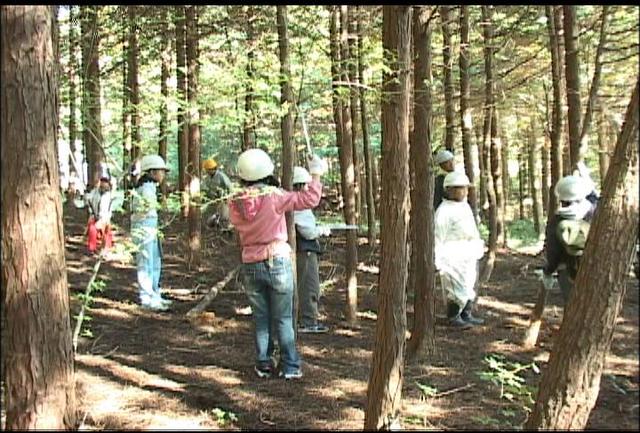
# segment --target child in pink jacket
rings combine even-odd
[[[293,192],[282,190],[273,175],[274,166],[270,158],[264,151],[254,148],[244,152],[238,157],[237,170],[244,189],[229,200],[230,220],[238,232],[242,249],[242,272],[243,282],[253,313],[255,329],[256,362],[254,370],[259,377],[270,377],[275,371],[271,356],[273,351],[271,329],[276,332],[281,353],[278,367],[280,376],[286,379],[298,379],[302,377],[299,355],[296,348],[292,317],[294,284],[291,257],[291,249],[287,241],[285,212],[315,208],[319,204],[322,188],[320,177],[327,169],[326,162],[314,155],[309,162],[309,172],[313,177],[306,190]]]

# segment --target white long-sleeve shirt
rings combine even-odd
[[[97,222],[101,222],[105,224],[109,224],[112,216],[111,203],[111,192],[109,191],[101,192],[99,188],[94,188],[86,197],[86,201],[90,208],[93,215]]]
[[[311,240],[316,239],[321,236],[323,232],[316,224],[316,220],[314,215],[311,209],[308,209],[300,211],[294,211],[294,222],[301,235],[306,239]]]

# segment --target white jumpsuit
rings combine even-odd
[[[478,270],[478,261],[484,254],[484,243],[480,236],[472,211],[466,200],[461,202],[444,199],[435,213],[435,266],[440,272],[442,284],[447,293],[448,297],[462,308],[469,301],[474,299],[476,295],[474,288],[476,283]]]

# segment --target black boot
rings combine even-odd
[[[462,329],[470,328],[473,324],[462,319],[461,314],[461,310],[459,306],[454,302],[448,302],[447,316],[448,320],[450,326]]]
[[[461,319],[466,322],[475,325],[479,325],[484,323],[484,319],[477,318],[472,316],[473,303],[472,301],[468,301],[465,306],[462,310],[460,314]]]

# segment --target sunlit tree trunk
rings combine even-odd
[[[598,397],[601,377],[610,347],[617,317],[626,292],[627,276],[638,234],[638,150],[637,146],[639,114],[638,95],[640,82],[636,77],[636,84],[615,149],[610,168],[606,177],[601,199],[590,229],[589,235],[572,291],[565,309],[563,321],[546,369],[542,376],[535,405],[524,429],[584,429]]]
[[[1,171],[2,279],[3,344],[5,430],[60,430],[76,428],[74,357],[71,335],[70,312],[65,255],[62,208],[56,147],[58,117],[56,98],[58,80],[53,32],[54,6],[4,6],[0,8],[1,73],[0,90]]]
[[[563,5],[563,24],[565,48],[566,93],[567,98],[568,112],[569,150],[569,158],[572,170],[576,169],[580,156],[579,150],[580,146],[581,120],[580,82],[578,49],[578,32],[576,20],[576,5]]]
[[[362,204],[363,191],[361,178],[362,166],[357,137],[358,137],[358,87],[357,64],[358,60],[356,50],[356,29],[355,6],[347,6],[347,42],[348,60],[345,66],[348,73],[348,77],[350,85],[349,89],[350,103],[350,112],[352,136],[352,149],[354,172],[355,215],[355,220],[359,225],[364,207]]]
[[[409,137],[409,94],[410,90],[409,71],[411,67],[410,49],[411,39],[411,6],[383,6],[383,39],[384,59],[386,67],[383,77],[382,115],[383,141],[383,186],[381,206],[382,220],[381,240],[380,281],[378,293],[378,316],[372,362],[368,384],[364,428],[368,430],[390,428],[399,415],[403,380],[406,321],[406,289],[408,252],[407,239],[409,212],[409,173],[408,169]]]
[[[90,189],[97,183],[103,159],[102,146],[103,142],[101,120],[100,85],[99,53],[100,49],[99,16],[100,6],[81,6],[82,59],[83,83],[82,113],[83,133],[83,142],[86,150],[88,187]]]
[[[411,194],[410,235],[412,244],[409,280],[409,291],[414,292],[414,319],[410,338],[407,344],[407,358],[422,358],[432,352],[435,346],[435,297],[434,293],[435,277],[434,252],[434,217],[433,200],[434,178],[431,142],[431,117],[432,107],[430,81],[431,83],[431,28],[428,20],[431,12],[431,7],[414,7],[413,14],[414,78],[414,128],[411,134],[410,153],[410,171],[413,177]]]

